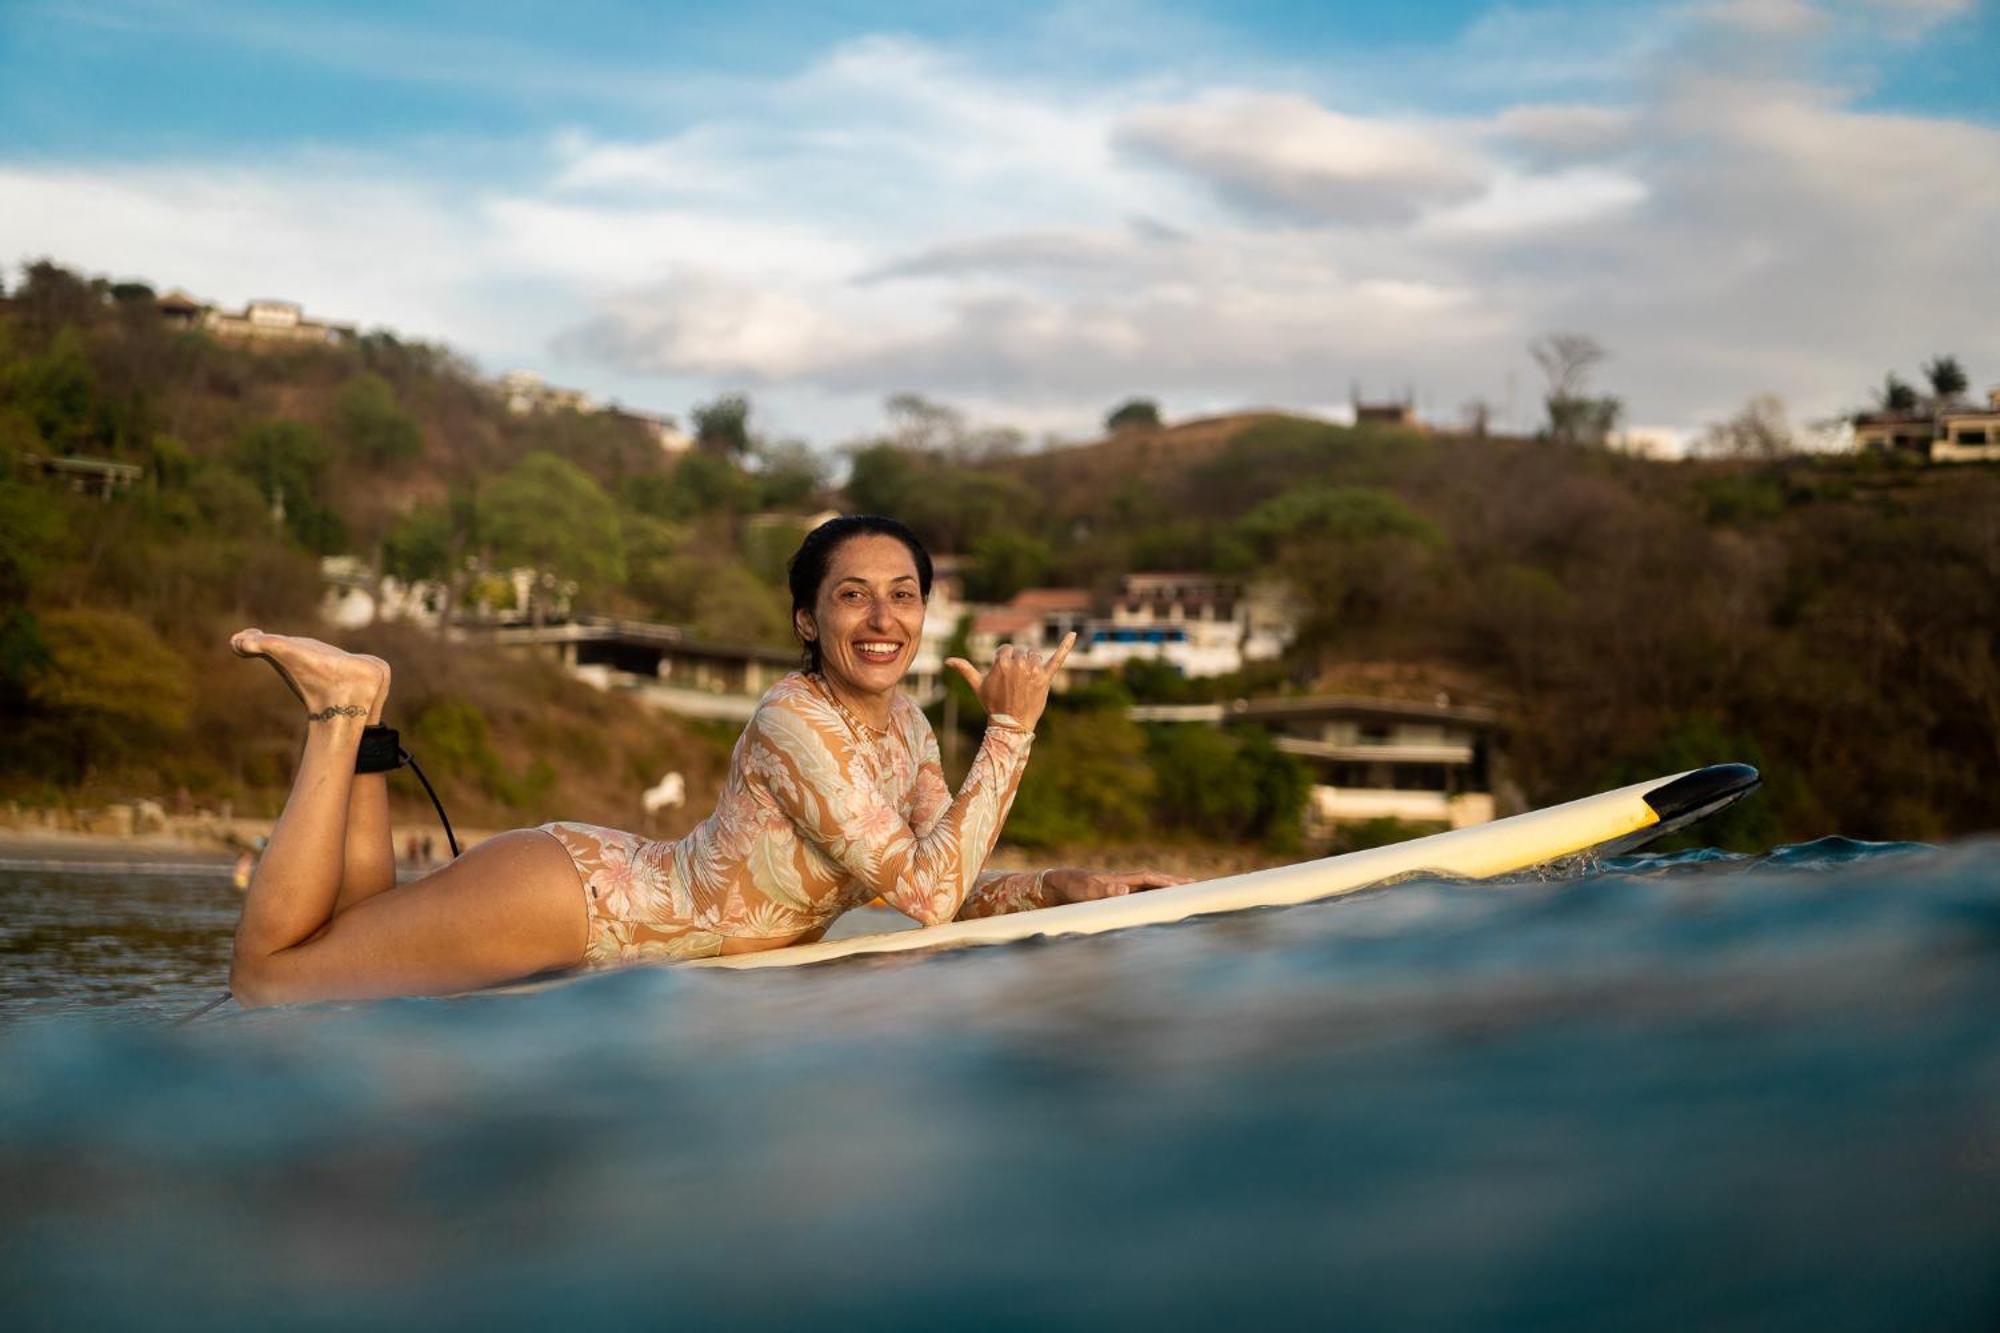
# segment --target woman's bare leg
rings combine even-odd
[[[364,899],[396,885],[396,866],[388,799],[388,774],[384,773],[355,774],[348,801],[342,878],[333,911],[337,915]],[[379,666],[382,679],[366,719],[369,725],[379,725],[384,714],[392,680],[388,664],[377,657],[364,657]]]
[[[584,894],[569,854],[553,836],[540,830],[516,830],[485,841],[430,875],[366,899],[332,918],[318,934],[298,945],[259,957],[246,956],[239,943],[231,983],[239,1002],[250,1005],[461,992],[582,964],[588,931]]]
[[[371,660],[348,654],[316,640],[270,635],[252,628],[233,636],[230,647],[240,655],[266,657],[307,709],[306,741],[293,786],[251,880],[235,942],[238,953],[269,954],[301,942],[328,922],[344,877],[348,808],[355,775],[353,769],[365,720],[381,685],[381,668]]]
[[[236,652],[268,658],[308,709],[307,740],[292,791],[250,885],[236,939],[231,986],[244,1004],[450,991],[490,984],[581,962],[588,923],[575,869],[562,845],[547,834],[529,831],[498,837],[435,874],[392,894],[367,895],[336,917],[333,909],[343,886],[355,752],[375,698],[386,686],[384,664],[319,642],[246,630],[231,640]]]

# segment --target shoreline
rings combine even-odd
[[[130,832],[57,826],[46,822],[0,822],[0,869],[54,868],[84,865],[112,868],[162,864],[229,869],[244,851],[251,851],[269,835],[275,820],[197,815],[165,817],[154,831]],[[1156,869],[1203,879],[1233,874],[1302,859],[1299,854],[1277,855],[1256,848],[1220,845],[1150,843],[1032,849],[1002,842],[987,863],[991,869],[1033,870],[1056,865],[1078,865],[1121,870]],[[449,851],[435,820],[411,820],[391,823],[400,871],[417,867],[400,855],[411,838],[432,838],[434,866],[449,860]],[[497,830],[456,828],[462,847],[469,848],[495,835]]]
[[[243,852],[254,850],[259,840],[268,837],[275,821],[264,819],[235,819],[225,822],[210,818],[192,817],[169,820],[165,831],[130,834],[39,826],[0,825],[0,869],[56,868],[84,865],[116,867],[170,864],[195,868],[214,866],[226,872]],[[392,835],[399,854],[399,869],[409,868],[399,852],[410,837],[433,839],[433,866],[451,858],[438,826],[416,822],[392,824]],[[456,829],[462,846],[468,848],[493,835],[491,830]]]

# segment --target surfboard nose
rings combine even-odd
[[[1717,809],[1758,786],[1761,780],[1758,770],[1747,764],[1725,763],[1705,767],[1685,774],[1644,795],[1644,799],[1664,826],[1684,824]]]

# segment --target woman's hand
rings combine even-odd
[[[1153,871],[1119,872],[1071,868],[1057,868],[1045,872],[1044,882],[1059,902],[1070,903],[1122,896],[1138,891],[1187,883],[1190,878]]]
[[[989,716],[1005,715],[1026,731],[1033,731],[1046,706],[1048,692],[1054,676],[1074,646],[1077,634],[1070,632],[1046,659],[1010,644],[998,648],[993,665],[983,675],[964,658],[948,658],[945,665],[957,671],[973,689]]]

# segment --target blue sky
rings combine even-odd
[[[811,4],[252,3],[248,0],[5,0],[0,5],[0,264],[46,255],[91,271],[181,286],[222,304],[287,295],[328,316],[450,342],[492,372],[523,365],[629,403],[674,412],[724,389],[751,392],[767,429],[829,445],[871,428],[887,394],[920,391],[988,423],[1077,435],[1127,394],[1155,395],[1173,416],[1256,404],[1336,411],[1350,394],[1412,392],[1444,421],[1479,399],[1525,426],[1539,385],[1525,345],[1550,330],[1591,332],[1613,352],[1598,376],[1640,425],[1685,433],[1773,392],[1803,421],[1856,405],[1885,370],[1953,350],[1981,385],[2000,381],[2000,340],[1975,293],[2000,290],[1990,239],[2000,224],[2000,16],[1977,0],[1710,0],[1649,4]]]

